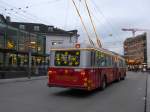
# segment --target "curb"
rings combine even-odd
[[[6,84],[10,83],[23,82],[31,81],[36,80],[42,80],[47,79],[47,76],[38,76],[36,77],[31,77],[30,79],[26,77],[27,78],[22,78],[8,79],[0,79],[0,84]]]
[[[146,112],[150,112],[150,74],[146,74],[148,75],[147,88],[147,95],[146,108]]]

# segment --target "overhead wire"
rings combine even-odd
[[[87,35],[84,28],[80,27],[83,26],[81,22],[79,22],[79,19],[81,18],[77,17],[79,18],[75,17],[74,18],[75,21],[73,23],[71,19],[71,26],[73,26],[73,29],[78,29],[79,34],[83,36],[81,37],[88,37],[85,35]],[[81,15],[83,11],[82,8],[82,4],[81,0],[77,0],[80,2],[76,2],[77,7],[78,5],[78,9],[80,12]],[[81,39],[83,41],[85,41],[84,38],[78,38]],[[93,40],[92,43],[94,43]],[[83,16],[82,18],[84,19]],[[69,0],[69,1],[70,1],[71,0]],[[89,39],[88,40],[89,42]]]
[[[0,4],[0,8],[2,12],[4,16],[9,16],[14,19],[20,21],[21,18],[22,20],[26,21],[27,19],[21,16],[21,17],[17,15],[19,14],[15,11],[8,10],[6,7],[2,6],[2,4]],[[2,10],[3,10],[4,11],[2,11]],[[20,19],[19,19],[19,18],[20,18]]]
[[[69,10],[69,1],[67,0],[66,5],[65,13],[66,12],[64,15],[65,15],[64,18],[65,16],[64,29],[67,27],[68,18],[69,12],[68,8]]]
[[[16,15],[15,17],[17,18],[24,19],[22,20],[27,20],[32,19],[33,21],[33,14],[32,16],[31,14],[32,17],[28,17],[23,14],[22,14],[22,16],[19,15],[21,15],[20,13],[25,13],[27,12],[21,8],[17,8],[17,7],[14,8],[14,6],[10,5],[8,6],[11,6],[10,9],[9,10],[11,11],[6,10],[9,12],[6,12],[10,15],[14,15],[12,16]],[[38,18],[34,17],[34,20],[38,20]],[[12,10],[11,9],[12,6],[12,9],[13,9],[15,10]],[[16,10],[17,13],[15,13]],[[21,16],[20,17],[16,17],[19,16]],[[6,4],[8,3],[4,3]],[[6,6],[8,5],[4,5]],[[7,7],[7,9],[8,9],[8,8]],[[13,12],[13,13],[12,14],[12,12]],[[40,21],[41,21],[41,20],[40,19]],[[13,18],[14,18],[14,17],[13,17]]]
[[[114,30],[116,30],[110,22],[109,20],[108,22],[108,20],[105,16],[104,14],[97,5],[94,1],[95,0],[93,0],[91,1],[94,7],[95,8],[96,8],[99,14],[102,15],[102,16],[105,21],[109,26],[109,27],[113,32],[117,32]],[[116,36],[112,36],[114,34],[109,34],[116,39],[114,42],[113,40],[113,44],[114,43],[116,42],[117,43],[113,45],[118,45],[118,41],[116,41],[117,40],[119,40],[119,44],[122,45],[123,43],[123,39],[119,38],[120,36],[119,37],[118,33],[115,33]],[[107,42],[103,43],[105,44],[106,43],[107,45]],[[116,38],[116,37],[117,37],[118,38]],[[111,41],[112,41],[112,40],[111,39]]]
[[[11,16],[11,13],[7,12],[8,13],[3,14],[5,13],[0,13],[5,16],[5,15],[9,16],[7,15]],[[20,21],[17,17],[11,17],[12,19]]]
[[[38,17],[30,13],[29,13],[21,8],[18,8],[14,6],[9,4],[10,3],[5,2],[2,0],[1,1],[1,3],[6,4],[4,5],[9,6],[13,9],[18,10],[18,11],[23,13],[27,15],[26,16],[28,15],[29,17],[36,20],[37,21],[38,20],[45,23],[50,23],[46,21],[41,19],[41,18]]]
[[[95,6],[92,4],[91,5],[93,5],[93,7],[90,8],[93,10],[93,12],[95,12],[95,13],[91,13],[91,15],[93,16],[93,19],[95,19],[95,21],[97,21],[97,23],[104,24],[104,22],[106,22],[106,20],[104,20],[105,18],[102,17],[99,17],[101,14],[99,15],[99,12],[96,9]],[[110,27],[109,28],[107,26],[103,25],[103,28],[106,32],[113,32],[110,30]],[[108,34],[108,36],[113,35],[111,33]],[[101,21],[104,20],[104,22]],[[95,18],[94,18],[95,17]],[[101,18],[101,19],[100,19]]]
[[[1,3],[0,5],[4,8],[6,9],[4,10],[8,12],[8,10],[11,15],[12,16],[10,17],[15,16],[18,18],[22,19],[26,21],[33,20],[35,21],[36,20],[31,17],[28,17],[26,16],[21,12],[16,9],[15,9],[11,7],[7,7],[9,6],[2,4],[4,5],[3,7]]]
[[[29,8],[37,7],[38,6],[39,7],[41,5],[47,5],[52,4],[63,0],[50,0],[52,1],[48,0],[48,1],[44,1],[30,5],[26,5],[24,8],[28,9]]]
[[[95,46],[93,41],[91,39],[87,29],[83,21],[82,16],[81,16],[79,11],[77,7],[75,2],[73,1],[75,0],[72,0],[73,3],[75,7],[77,13],[81,21],[83,27],[88,37],[89,41],[92,46]]]
[[[78,24],[79,22],[78,23],[78,18],[75,18],[75,26],[73,27],[78,28],[80,27],[80,24]],[[78,2],[78,9],[80,12],[81,13],[82,13],[81,6],[81,2]]]
[[[94,0],[92,0],[91,3],[93,3],[93,4],[99,13],[100,14],[101,14],[107,23],[110,27],[113,32],[117,32],[115,30],[115,29],[111,23],[109,20],[108,22],[108,20],[101,10],[97,5]],[[118,39],[120,40],[119,35],[116,33],[114,34],[116,35],[115,38]],[[116,38],[116,37],[117,37],[118,38]]]
[[[98,14],[91,13],[92,16],[96,18],[92,18],[96,20],[94,21],[96,21],[98,22],[96,23],[105,24],[101,21],[103,20],[100,20],[100,17],[99,19]],[[111,30],[109,29],[104,25],[103,28],[106,32],[111,32]],[[93,8],[94,12],[96,12],[95,8]],[[110,35],[109,33],[108,36]]]
[[[88,4],[87,5],[87,0],[84,0],[85,2],[88,13],[92,26],[97,40],[97,43],[99,47],[103,47],[102,46],[98,36],[96,29],[96,25],[95,27],[94,22],[91,15]]]

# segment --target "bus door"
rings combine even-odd
[[[118,63],[115,61],[113,65],[113,74],[114,80],[116,80],[118,75]]]
[[[96,54],[95,56],[95,51],[91,51],[91,76],[90,76],[94,83],[94,85],[98,85],[96,84],[98,79],[97,76],[97,71],[98,71],[95,66],[95,62],[96,64],[95,60]]]

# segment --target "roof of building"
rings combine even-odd
[[[7,25],[11,26],[15,28],[20,29],[20,25],[25,25],[26,28],[25,29],[21,29],[21,30],[25,30],[25,31],[37,34],[49,35],[64,36],[70,36],[70,37],[74,36],[78,37],[79,35],[77,30],[66,31],[62,29],[55,27],[51,25],[47,25],[39,23],[35,23],[21,22],[11,22],[10,17],[6,17],[6,19],[1,13],[0,16],[0,23],[3,23]],[[34,26],[39,26],[40,31],[39,29],[39,31],[35,31],[34,28]]]
[[[39,23],[33,23],[19,22],[11,22],[8,24],[14,27],[19,28],[20,25],[25,25],[26,28],[23,30],[29,31],[27,32],[38,33],[48,35],[56,35],[61,36],[59,35],[64,36],[80,36],[77,34],[77,30],[66,31],[62,29],[52,26]],[[39,29],[39,31],[35,31],[34,28],[34,26],[39,26],[40,31]]]
[[[1,14],[0,15],[0,22],[6,23],[6,21],[5,17]]]
[[[146,37],[146,33],[144,33],[139,35],[138,35],[134,37],[130,37],[125,40],[124,43],[132,42],[132,41],[144,39]]]

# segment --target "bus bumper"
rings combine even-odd
[[[69,85],[71,86],[66,85],[62,85],[54,84],[49,84],[48,82],[47,86],[50,87],[59,87],[64,88],[77,89],[84,90],[88,90],[88,88],[84,87],[85,86],[75,85]]]

